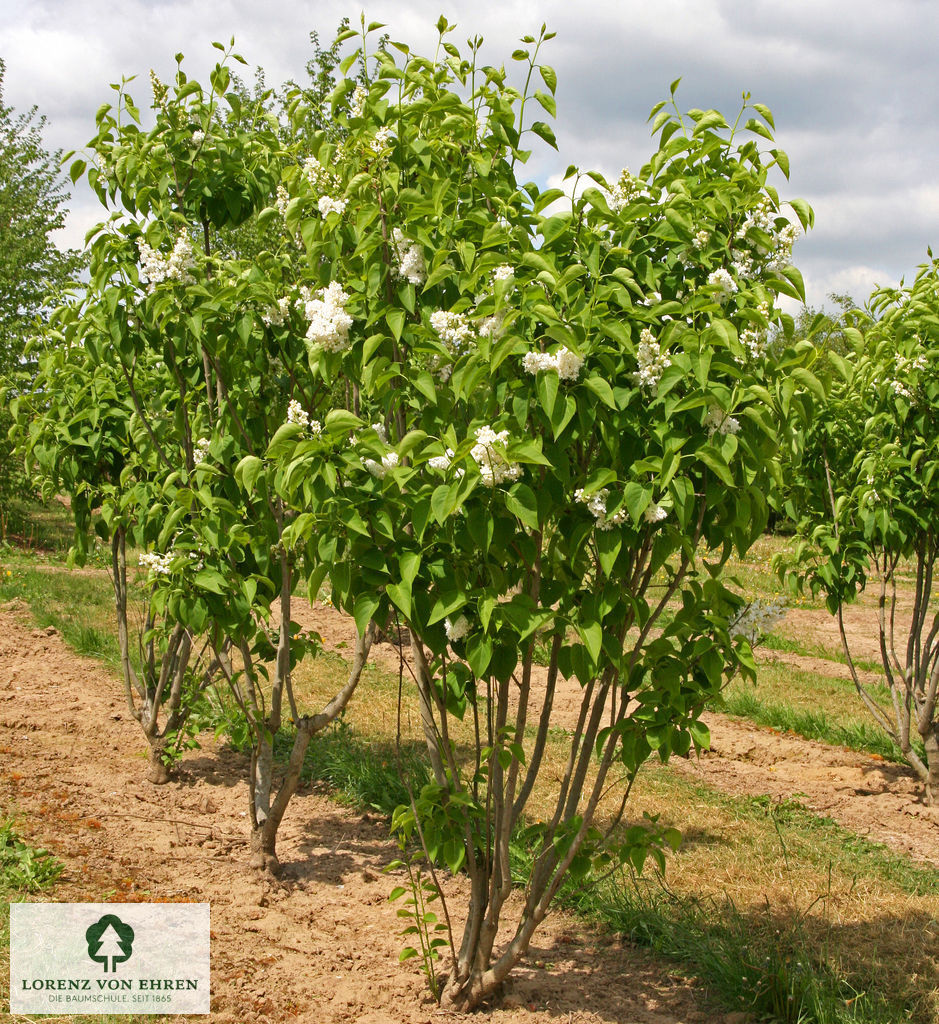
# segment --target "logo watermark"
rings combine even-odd
[[[209,1014],[210,1008],[209,904],[85,904],[15,903],[10,905],[10,1013],[166,1013]]]

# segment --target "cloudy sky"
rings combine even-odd
[[[851,293],[862,304],[874,284],[893,284],[926,258],[926,246],[939,243],[939,132],[935,98],[939,93],[939,5],[930,0],[607,0],[505,0],[485,6],[463,0],[371,1],[366,17],[386,22],[391,36],[427,53],[435,41],[434,23],[441,12],[460,26],[452,38],[460,45],[470,35],[483,34],[487,63],[507,63],[518,39],[546,24],[557,33],[543,57],[558,73],[558,153],[534,159],[528,173],[544,184],[571,163],[615,176],[624,165],[636,171],[654,150],[646,120],[651,105],[667,95],[670,82],[681,76],[679,104],[736,114],[744,89],[774,112],[778,143],[791,157],[791,181],[778,183],[783,196],[807,198],[816,211],[816,228],[796,246],[795,261],[805,275],[809,302],[820,306],[830,291]],[[256,0],[122,0],[103,15],[100,0],[4,0],[0,8],[0,55],[7,63],[4,101],[21,111],[35,104],[51,121],[46,137],[49,148],[80,149],[93,133],[95,110],[114,95],[108,87],[124,75],[141,74],[138,103],[149,105],[146,77],[151,66],[165,79],[171,78],[174,53],[184,51],[190,75],[202,75],[218,55],[209,44],[232,37],[250,64],[264,67],[269,85],[303,77],[311,29],[329,41],[343,15],[357,23],[361,9],[332,0],[260,2]],[[93,202],[77,189],[64,241],[76,245],[99,214]]]

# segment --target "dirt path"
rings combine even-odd
[[[416,964],[398,965],[400,922],[386,897],[392,881],[380,869],[396,855],[384,823],[341,809],[318,793],[303,789],[289,809],[279,846],[285,876],[277,883],[263,881],[247,867],[245,759],[226,750],[206,749],[187,758],[179,782],[157,788],[145,781],[145,746],[113,677],[96,662],[71,654],[53,629],[33,630],[16,611],[0,608],[0,808],[20,814],[19,827],[34,843],[49,847],[66,863],[66,873],[54,896],[61,901],[209,901],[212,915],[212,1024],[297,1021],[306,1024],[420,1024],[447,1019],[426,996]],[[526,965],[514,976],[502,1004],[486,1019],[534,1024],[721,1024],[725,1015],[707,1013],[695,988],[642,951],[605,940],[560,913],[545,921]]]

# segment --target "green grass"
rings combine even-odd
[[[52,886],[63,870],[63,865],[44,849],[31,847],[20,838],[11,820],[0,823],[0,897],[7,900],[12,896],[38,893]]]
[[[58,501],[52,501],[47,504],[19,499],[12,499],[0,512],[0,544],[14,545],[22,549],[52,552],[65,556],[73,537],[73,526],[70,511]]]
[[[62,562],[12,549],[0,550],[0,604],[17,600],[28,606],[35,624],[41,628],[54,626],[69,646],[79,654],[95,657],[115,668],[121,663],[114,621],[114,600],[112,587],[106,572],[89,570],[68,570]]]
[[[893,1024],[910,1019],[903,999],[891,1000],[866,988],[868,977],[847,976],[803,935],[798,917],[744,913],[728,898],[677,896],[660,882],[635,879],[625,875],[615,883],[609,882],[576,898],[580,912],[626,938],[672,960],[705,985],[707,992],[726,1008],[752,1014],[750,1019],[797,1024]]]
[[[775,633],[771,633],[760,639],[759,646],[764,648],[782,653],[792,653],[800,656],[820,658],[840,664],[847,665],[847,660],[840,646],[836,647],[829,647],[818,644],[807,645],[793,638]],[[854,665],[860,670],[880,673],[884,670],[881,662],[862,658],[853,658]]]
[[[904,758],[898,746],[874,722],[852,721],[845,724],[832,721],[826,712],[795,708],[791,705],[766,702],[751,691],[735,690],[724,694],[722,710],[727,714],[747,719],[757,724],[797,734],[804,738],[847,747],[854,750],[878,755],[891,762],[904,763]]]

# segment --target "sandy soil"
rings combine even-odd
[[[400,920],[386,898],[391,882],[381,869],[397,854],[383,822],[340,808],[316,791],[302,789],[290,807],[277,848],[285,870],[277,882],[262,879],[247,867],[245,759],[209,744],[185,760],[178,783],[156,788],[145,781],[145,746],[113,677],[96,662],[73,655],[53,630],[28,627],[24,610],[0,607],[0,798],[25,817],[23,827],[37,843],[50,847],[68,866],[57,900],[186,900],[211,902],[213,939],[213,1021],[229,1024],[252,1021],[353,1022],[415,1024],[448,1018],[428,999],[416,962],[398,966]],[[729,791],[796,799],[864,834],[939,865],[939,822],[916,800],[911,773],[874,758],[712,716],[713,753],[680,763],[678,769]],[[559,913],[544,923],[528,960],[489,1015],[495,1021],[648,1024],[723,1024],[727,1017],[708,1011],[699,990],[643,951],[613,943]],[[297,616],[321,633],[328,648],[351,646],[355,627],[333,609],[317,605]],[[559,725],[568,724],[579,699],[576,684],[565,684],[556,703]],[[372,656],[396,668],[399,648],[382,642]]]
[[[21,832],[55,852],[68,867],[55,895],[60,901],[209,901],[212,909],[212,1021],[221,1024],[293,1021],[320,1024],[350,1020],[362,1024],[419,1024],[452,1018],[429,1000],[416,963],[398,964],[400,922],[386,896],[392,883],[381,869],[397,854],[383,822],[339,808],[320,793],[302,789],[291,806],[277,847],[285,870],[277,883],[263,879],[247,867],[245,759],[209,745],[186,760],[178,782],[158,788],[145,781],[145,749],[137,723],[130,718],[114,680],[98,663],[71,654],[53,628],[38,631],[25,625],[22,613],[0,609],[0,798],[21,816]],[[583,1024],[722,1024],[726,1016],[708,1012],[694,986],[645,953],[591,933],[580,924],[558,913],[544,922],[530,954],[487,1019],[542,1024],[561,1021]]]

